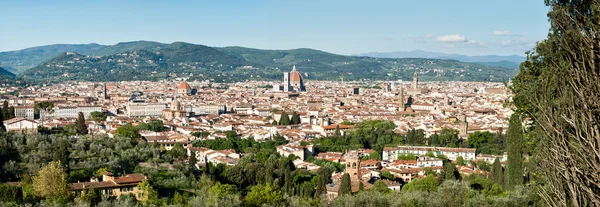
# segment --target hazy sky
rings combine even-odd
[[[239,46],[268,49],[312,48],[340,54],[399,51],[420,49],[431,51],[472,55],[498,54],[503,55],[523,55],[535,42],[545,38],[549,27],[546,15],[548,9],[541,0],[504,0],[500,1],[478,0],[358,0],[300,0],[244,1],[221,0],[199,1],[161,1],[157,0],[137,1],[124,0],[78,1],[56,1],[0,0],[0,52],[42,45],[64,43],[96,43],[109,45],[127,41],[146,40],[168,43],[179,41],[215,46]]]

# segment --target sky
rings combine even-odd
[[[168,43],[180,41],[211,46],[239,46],[266,49],[280,49],[311,48],[344,55],[363,53],[420,50],[470,55],[522,55],[534,46],[535,42],[546,39],[549,27],[546,15],[548,9],[541,0],[505,0],[499,1],[477,0],[379,0],[375,1],[333,0],[253,0],[167,1],[153,0],[139,1],[135,0],[69,1],[0,0],[0,51],[9,51],[50,44],[82,44],[93,43],[112,45],[121,42],[144,40]]]

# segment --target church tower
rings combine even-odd
[[[463,114],[461,120],[461,122],[459,126],[459,136],[464,139],[467,139],[468,137],[468,125],[467,118],[466,114]]]
[[[398,102],[399,106],[398,110],[400,111],[404,111],[405,109],[405,104],[406,104],[404,96],[404,89],[403,84],[400,84],[400,86],[399,91],[400,89],[399,96],[399,101],[398,99],[399,103]]]
[[[418,73],[419,72],[415,71],[413,77],[413,79],[412,88],[416,89],[417,87],[418,89]]]
[[[104,99],[109,99],[109,96],[108,96],[106,83],[104,83],[103,86],[103,90],[104,92],[103,93]]]
[[[360,169],[361,158],[361,154],[357,151],[353,150],[354,151],[347,151],[346,155],[345,156],[346,164],[345,173],[349,173],[351,180],[361,180]]]

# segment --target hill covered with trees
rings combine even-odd
[[[421,74],[421,80],[503,81],[515,75],[517,70],[496,66],[492,66],[448,60],[411,58],[382,58],[347,56],[334,54],[311,49],[275,50],[266,50],[238,47],[230,47],[218,48],[200,45],[178,42],[167,44],[145,41],[119,43],[112,46],[97,48],[93,48],[79,52],[64,52],[20,74],[23,78],[47,81],[86,80],[91,81],[150,80],[155,80],[173,77],[187,77],[191,79],[213,79],[218,82],[227,82],[249,80],[261,80],[280,79],[283,72],[291,70],[294,64],[307,79],[320,80],[338,80],[342,77],[346,80],[368,79],[377,80],[387,80],[410,79],[415,70]]]
[[[22,72],[26,70],[34,67],[60,54],[67,52],[73,52],[89,54],[93,54],[95,52],[108,46],[96,44],[57,44],[53,45],[49,45],[29,48],[21,50],[14,51],[0,52],[0,67],[11,68],[16,70],[12,72],[18,73]]]

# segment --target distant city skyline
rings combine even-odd
[[[265,49],[282,49],[311,48],[344,55],[364,53],[421,50],[469,55],[522,55],[534,46],[535,42],[545,39],[549,26],[546,16],[547,9],[541,1],[519,1],[515,0],[488,2],[471,0],[459,1],[432,0],[428,1],[338,1],[334,0],[325,2],[311,1],[199,1],[195,2],[181,1],[158,2],[138,1],[113,1],[91,2],[57,1],[48,2],[0,1],[0,51],[10,51],[51,44],[84,44],[93,43],[112,45],[121,42],[144,40],[168,43],[180,41],[211,46],[238,46]]]

